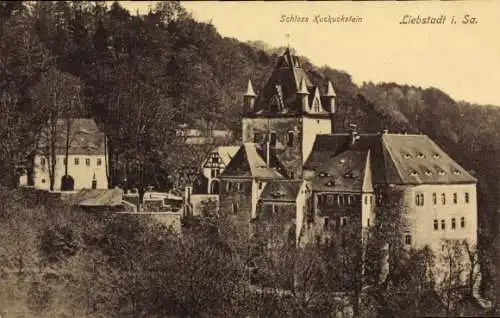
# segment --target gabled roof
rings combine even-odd
[[[70,146],[68,151],[70,155],[99,155],[105,153],[105,135],[98,127],[94,119],[82,118],[75,118],[68,121],[64,119],[58,119],[56,126],[57,135],[56,146],[56,154],[60,155],[65,154],[66,148],[66,140],[67,124],[70,123],[69,136]],[[42,153],[46,152],[47,146],[49,144],[52,137],[50,133],[50,123],[45,127],[42,131],[38,147],[38,153]]]
[[[366,171],[365,170],[369,150],[347,150],[331,158],[325,162],[317,169],[314,177],[311,181],[313,187],[315,191],[329,191],[352,192],[361,192]]]
[[[371,168],[373,176],[373,183],[378,184],[386,183],[391,184],[441,184],[474,183],[478,180],[472,176],[449,156],[429,138],[425,135],[387,134],[360,134],[358,139],[352,144],[350,134],[343,134],[321,135],[317,136],[311,153],[304,165],[305,169],[317,171],[326,161],[341,155],[347,151],[371,150]]]
[[[213,153],[217,153],[219,157],[222,161],[222,164],[227,166],[231,160],[236,154],[237,152],[240,148],[240,146],[220,146],[213,149],[205,160],[203,161],[202,168],[205,166],[212,157],[211,156]]]
[[[264,202],[295,202],[302,186],[304,182],[303,180],[288,180],[274,180],[267,183],[260,196],[260,200]]]
[[[259,153],[259,150],[256,143],[244,143],[239,149],[222,174],[221,177],[245,177],[263,179],[283,179],[284,177],[274,169],[269,167]]]

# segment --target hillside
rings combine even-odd
[[[173,145],[173,128],[182,123],[199,123],[208,128],[216,124],[223,124],[240,133],[241,95],[250,77],[257,91],[262,89],[281,51],[259,42],[247,43],[221,36],[213,25],[197,22],[176,2],[164,2],[145,16],[133,16],[116,3],[108,9],[101,1],[91,2],[1,2],[0,7],[0,133],[1,138],[0,169],[3,184],[15,184],[15,166],[30,158],[42,127],[50,116],[78,115],[96,118],[110,138],[113,184],[119,183],[125,175],[140,187],[152,183],[158,188],[171,188],[189,170],[197,166],[211,146],[198,147]],[[454,159],[476,175],[478,180],[480,238],[487,261],[496,232],[500,171],[499,167],[500,145],[495,139],[500,133],[500,108],[492,105],[479,105],[462,101],[455,101],[437,88],[423,88],[393,83],[365,83],[360,87],[354,84],[349,74],[329,67],[317,67],[307,60],[303,65],[312,81],[326,89],[326,79],[333,81],[338,98],[338,110],[335,125],[337,131],[345,131],[351,123],[356,123],[362,131],[373,132],[386,128],[394,132],[410,132],[427,134]],[[28,251],[36,258],[38,252]],[[49,89],[55,94],[46,94]]]
[[[76,114],[96,118],[110,138],[112,171],[117,182],[126,174],[140,184],[153,179],[157,187],[169,187],[167,175],[174,177],[173,171],[181,171],[183,166],[196,165],[195,161],[180,166],[179,159],[184,153],[205,152],[209,149],[172,148],[172,128],[181,123],[201,123],[207,127],[222,123],[240,132],[241,94],[249,77],[258,91],[268,78],[280,51],[260,42],[242,43],[235,39],[221,37],[213,25],[194,21],[178,3],[162,3],[146,16],[132,16],[115,2],[109,9],[101,2],[38,2],[29,4],[20,2],[1,3],[2,22],[0,26],[0,58],[3,120],[1,130],[4,152],[1,159],[5,172],[12,172],[14,166],[31,153],[40,127],[49,114],[61,111],[46,105],[55,102],[41,92],[52,81],[50,69],[60,73],[67,78],[57,89],[68,94],[68,84],[77,87],[76,99],[80,106],[71,110]],[[326,86],[325,78],[333,81],[338,97],[338,110],[335,126],[337,131],[344,131],[350,123],[356,123],[363,131],[376,131],[385,128],[395,131],[421,132],[430,136],[466,169],[474,170],[479,179],[481,224],[495,224],[493,217],[497,206],[498,176],[496,158],[500,153],[500,145],[493,142],[500,129],[496,124],[500,116],[500,108],[455,101],[438,89],[413,87],[391,83],[355,85],[348,73],[325,67],[318,68],[306,60],[304,67],[313,82]]]

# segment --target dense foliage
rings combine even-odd
[[[126,177],[141,186],[152,184],[158,188],[183,187],[181,182],[211,146],[198,147],[175,144],[173,130],[178,124],[187,123],[207,130],[221,125],[240,133],[241,95],[249,78],[253,80],[256,90],[262,89],[281,50],[258,43],[244,43],[220,36],[213,25],[194,21],[178,2],[162,2],[145,16],[133,16],[116,2],[109,7],[102,2],[13,2],[0,2],[0,147],[0,168],[3,183],[16,184],[15,167],[33,154],[41,130],[51,116],[86,116],[95,118],[109,137],[113,185]],[[25,288],[31,295],[28,306],[40,315],[50,309],[50,301],[85,306],[86,315],[105,316],[121,308],[120,316],[144,316],[144,306],[166,304],[155,312],[162,317],[173,307],[177,314],[196,315],[190,309],[210,315],[221,315],[213,311],[241,306],[217,294],[220,290],[209,281],[193,281],[193,275],[202,275],[193,267],[179,278],[163,277],[173,284],[211,292],[184,303],[190,292],[181,295],[157,286],[159,294],[144,296],[139,292],[158,282],[148,280],[132,285],[126,285],[138,280],[134,273],[148,274],[147,264],[127,263],[127,259],[140,259],[146,255],[127,256],[129,252],[138,253],[153,249],[157,241],[133,248],[126,244],[146,244],[144,236],[134,236],[134,225],[115,224],[109,225],[71,213],[54,214],[48,207],[26,207],[19,195],[2,196],[3,231],[10,255],[1,261],[20,273],[31,266],[59,267],[55,276],[33,274],[30,280],[21,280],[9,291]],[[327,78],[333,81],[338,97],[338,110],[335,125],[337,131],[343,131],[354,121],[363,131],[377,131],[385,127],[395,132],[426,133],[468,170],[473,170],[478,179],[480,243],[485,282],[491,281],[492,242],[497,233],[496,209],[498,205],[500,144],[494,142],[499,132],[500,108],[455,101],[439,89],[414,87],[390,83],[354,85],[349,74],[326,66],[318,68],[306,60],[304,66],[312,81],[322,86]],[[181,243],[174,241],[168,243],[183,246],[183,255],[164,254],[166,259],[151,260],[153,265],[181,267],[193,257],[206,257],[204,264],[213,263],[232,275],[216,277],[233,280],[226,284],[237,290],[240,270],[230,262],[217,261],[224,249],[208,252],[196,250],[195,239]],[[63,276],[65,266],[78,266],[82,272],[75,276]],[[122,253],[113,256],[115,244],[124,244]],[[263,297],[257,300],[278,307],[274,300]],[[116,285],[128,293],[112,293]],[[75,220],[86,226],[74,231]],[[122,266],[131,266],[125,280]],[[69,288],[88,294],[77,295],[68,292]],[[116,238],[118,242],[100,241],[99,235],[109,240]],[[89,248],[93,243],[101,247],[96,251]],[[131,241],[119,239],[126,232]],[[55,294],[76,299],[58,299]],[[263,316],[274,315],[263,308]],[[216,308],[205,308],[207,303],[213,303]],[[61,219],[54,216],[70,215]],[[160,302],[158,297],[169,297]],[[67,316],[75,316],[70,310]]]

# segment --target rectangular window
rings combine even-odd
[[[348,221],[348,217],[341,217],[340,220],[340,225],[343,227],[347,225]]]
[[[97,158],[97,166],[101,166],[102,164],[102,159],[101,158]]]
[[[367,221],[367,227],[370,227],[370,218],[368,218]]]
[[[406,234],[405,237],[405,244],[407,245],[411,245],[412,243],[412,238],[410,234]]]
[[[465,203],[469,203],[469,194],[467,191],[465,194]]]
[[[373,197],[374,196],[370,195],[370,205],[374,204],[373,203]]]
[[[353,203],[353,196],[349,195],[347,199],[348,199],[348,205],[352,205]]]
[[[365,194],[364,199],[365,205],[368,204],[368,196],[366,195]]]
[[[215,178],[216,174],[215,173],[215,169],[211,169],[211,178]]]
[[[45,158],[40,158],[40,164],[41,166],[45,166],[46,161]]]
[[[443,193],[441,195],[441,201],[444,206],[446,203],[446,195],[447,194]]]
[[[277,138],[277,136],[275,132],[271,132],[270,135],[270,146],[274,146],[272,147],[276,146]]]
[[[288,132],[288,139],[287,146],[289,147],[293,147],[294,145],[294,133],[292,132]]]
[[[237,202],[233,202],[232,205],[232,210],[233,214],[237,214],[238,212],[238,204]]]
[[[258,132],[254,133],[254,143],[260,143],[261,141],[260,133],[256,133]]]
[[[242,183],[239,183],[238,181],[237,186],[237,190],[240,191],[242,190]]]
[[[438,220],[436,218],[434,221],[434,230],[438,230],[439,226]]]
[[[456,204],[457,204],[458,200],[457,195],[457,193],[453,193],[453,203]]]
[[[435,193],[432,194],[433,200],[433,204],[436,205],[437,203],[437,194]]]
[[[263,186],[263,183],[261,182],[259,182],[258,185],[259,190],[261,190]]]
[[[89,166],[90,166],[90,162],[91,164],[90,158],[86,158],[85,161],[86,165]]]
[[[461,227],[464,228],[465,226],[465,218],[463,217],[461,217]]]
[[[327,229],[329,225],[329,219],[330,218],[326,217],[324,219],[324,229]]]
[[[340,205],[344,205],[344,196],[342,195],[338,195],[338,204]]]
[[[441,229],[444,230],[445,230],[446,226],[445,220],[441,220]]]
[[[455,218],[452,218],[451,223],[452,230],[453,229],[457,228],[456,227],[456,222]]]
[[[65,156],[63,159],[63,165],[66,166],[67,164],[67,159]]]
[[[79,165],[79,158],[77,157],[74,158],[74,163],[75,165]]]

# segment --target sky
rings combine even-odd
[[[456,100],[464,100],[475,103],[500,105],[500,17],[500,1],[481,1],[371,2],[249,2],[182,2],[183,6],[199,21],[211,22],[223,36],[232,37],[242,41],[262,41],[273,47],[289,46],[296,49],[297,53],[307,57],[317,66],[327,65],[335,69],[343,70],[352,75],[353,81],[359,85],[364,82],[393,82],[418,86],[425,88],[433,86],[442,90]],[[406,14],[413,18],[446,17],[445,24],[400,24]],[[134,14],[138,8],[140,13],[147,12],[149,5],[155,6],[155,1],[120,1],[121,5]],[[314,23],[315,15],[323,17],[360,17],[363,21],[357,22]],[[281,22],[283,16],[292,17],[308,18],[308,22]],[[465,14],[476,18],[476,23],[462,24]],[[454,15],[456,24],[450,23]]]

